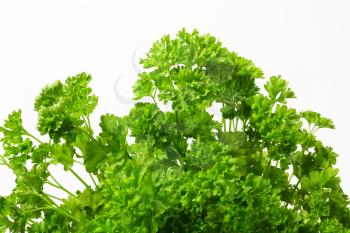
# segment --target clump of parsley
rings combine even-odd
[[[0,156],[1,164],[11,169],[16,176],[16,186],[10,195],[0,198],[0,232],[88,232],[216,232],[316,232],[331,233],[350,232],[350,220],[349,199],[341,189],[338,169],[334,168],[337,154],[315,137],[315,131],[321,128],[334,128],[332,121],[313,111],[300,112],[288,105],[288,99],[295,98],[295,94],[280,76],[273,76],[267,80],[261,92],[254,81],[264,76],[262,71],[250,61],[225,48],[216,38],[209,35],[200,35],[198,31],[188,32],[181,30],[174,39],[167,35],[155,42],[141,63],[145,68],[134,85],[134,92],[137,102],[128,115],[121,117],[110,114],[101,116],[101,132],[97,136],[91,127],[89,117],[97,104],[97,98],[88,85],[92,77],[84,73],[69,78],[63,83],[59,81],[45,87],[35,101],[35,110],[38,114],[37,128],[40,134],[50,140],[43,141],[26,130],[22,124],[21,111],[14,111],[0,128],[2,146],[5,153]],[[65,170],[76,176],[86,187],[85,191],[75,193],[68,190],[47,169],[52,164],[62,164]],[[73,170],[72,165],[81,159],[95,185],[91,187]],[[44,192],[43,185],[50,185],[67,193],[68,198],[63,199]],[[221,107],[222,122],[216,121],[207,109],[214,105]],[[172,107],[167,111],[162,111],[159,104],[167,104]],[[134,137],[133,144],[126,137]],[[30,169],[25,165],[29,162],[33,165]]]

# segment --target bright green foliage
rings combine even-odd
[[[96,136],[90,126],[89,116],[97,105],[97,98],[88,86],[92,76],[82,73],[69,78],[63,83],[58,81],[44,88],[35,101],[35,109],[39,114],[38,127],[39,134],[47,136],[47,141],[41,140],[25,130],[22,124],[21,111],[14,111],[0,128],[4,154],[0,156],[0,164],[13,170],[16,177],[16,187],[9,196],[0,197],[0,231],[41,233],[52,232],[90,232],[94,233],[135,232],[158,232],[162,233],[177,232],[236,232],[333,233],[350,232],[350,218],[349,199],[341,189],[338,169],[334,168],[337,154],[316,138],[315,131],[321,128],[334,128],[332,121],[313,111],[300,112],[288,105],[288,99],[297,97],[281,76],[274,76],[267,80],[264,86],[265,91],[261,93],[254,80],[263,77],[263,72],[250,61],[223,47],[217,39],[209,35],[200,35],[197,29],[189,33],[183,29],[173,38],[167,35],[155,42],[141,63],[145,68],[134,85],[135,97],[138,101],[127,116],[121,117],[110,114],[101,116],[100,124],[101,132]],[[47,169],[52,164],[61,164],[87,187],[83,192],[70,192]],[[88,185],[72,168],[73,163],[82,163],[90,175],[93,186]],[[44,185],[50,185],[67,193],[68,197],[63,199],[44,192]],[[217,122],[207,110],[214,105],[220,107],[222,122]],[[160,110],[160,103],[170,106],[167,111]]]

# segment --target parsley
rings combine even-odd
[[[265,94],[255,85],[255,80],[264,76],[262,70],[252,62],[225,48],[214,36],[200,34],[197,30],[188,33],[183,29],[173,38],[168,35],[155,42],[141,62],[145,69],[133,87],[136,103],[127,116],[121,117],[110,114],[101,116],[101,131],[97,136],[91,127],[89,117],[99,101],[89,86],[92,77],[85,73],[70,77],[63,83],[59,81],[45,87],[35,101],[34,108],[38,114],[37,133],[46,137],[46,141],[28,132],[23,125],[20,109],[11,113],[0,128],[2,145],[4,152],[0,157],[1,166],[8,166],[16,176],[16,187],[10,195],[0,198],[0,232],[109,232],[338,232],[350,232],[350,218],[349,199],[340,187],[340,179],[335,165],[337,154],[315,137],[315,132],[322,128],[334,128],[332,121],[313,111],[300,112],[288,105],[288,99],[297,97],[281,76],[272,76],[264,84]],[[48,168],[51,164],[62,164],[65,170],[71,173],[87,187],[83,192],[71,192],[50,173]],[[94,184],[93,188],[73,170],[72,165],[81,159]],[[68,197],[63,199],[43,191],[44,185],[50,185],[67,193]],[[222,119],[219,123],[206,110],[214,104],[221,106]],[[170,111],[161,111],[159,103],[171,105]],[[128,142],[127,137],[133,137],[135,142]],[[29,162],[33,164],[30,169],[25,165]]]

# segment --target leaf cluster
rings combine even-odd
[[[59,81],[45,87],[35,101],[35,110],[38,114],[37,131],[48,140],[40,139],[27,131],[23,125],[20,110],[11,113],[0,128],[2,145],[4,152],[0,157],[1,165],[10,168],[16,176],[16,186],[10,195],[0,198],[0,232],[93,232],[97,233],[130,232],[223,232],[283,232],[288,233],[307,232],[350,232],[350,218],[349,199],[340,186],[339,170],[335,168],[337,153],[317,139],[315,132],[322,128],[334,128],[332,121],[311,110],[299,111],[288,105],[288,99],[297,97],[281,76],[270,77],[265,83],[263,92],[256,86],[255,79],[264,77],[263,71],[252,62],[227,49],[214,37],[208,34],[202,35],[196,30],[188,33],[184,28],[173,38],[167,35],[156,41],[141,62],[145,69],[133,86],[136,103],[128,115],[121,117],[111,114],[102,115],[100,121],[101,132],[96,135],[91,127],[89,117],[97,104],[97,99],[88,85],[91,79],[90,75],[83,73],[68,78],[64,83]],[[50,173],[49,167],[59,163],[86,187],[84,191],[71,192]],[[50,185],[66,193],[69,197],[61,198],[45,192],[44,185]],[[83,179],[72,167],[76,163],[83,165],[90,176],[89,181]],[[219,123],[207,109],[214,106],[220,106],[217,112],[222,118]],[[166,103],[171,107],[166,112],[160,107]]]

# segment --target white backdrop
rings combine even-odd
[[[0,0],[0,120],[3,121],[7,114],[18,108],[23,109],[24,126],[35,133],[36,115],[33,110],[33,99],[44,85],[58,79],[63,80],[68,76],[84,71],[91,74],[94,78],[92,84],[95,94],[99,96],[99,105],[93,117],[93,124],[97,129],[99,115],[109,112],[119,115],[127,114],[131,106],[132,86],[137,77],[137,71],[141,68],[137,65],[138,59],[150,46],[151,42],[159,38],[164,34],[174,34],[183,27],[189,29],[198,28],[201,33],[209,33],[220,38],[225,46],[252,60],[265,71],[266,77],[279,74],[289,81],[298,98],[292,104],[302,110],[311,109],[333,119],[336,126],[335,130],[320,130],[317,134],[327,145],[331,146],[339,153],[338,164],[344,190],[350,195],[350,136],[349,111],[350,105],[349,78],[350,58],[350,1],[331,0],[257,1],[179,1],[106,1],[70,0],[50,1],[46,0],[16,1],[8,1]],[[13,176],[10,171],[0,166],[0,195],[7,195],[14,186]],[[52,167],[53,171],[70,190],[84,188],[74,178],[62,172],[61,167]]]

